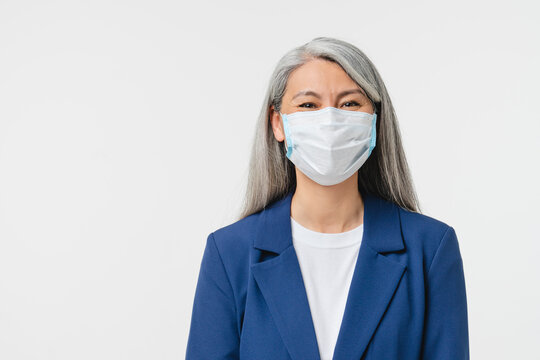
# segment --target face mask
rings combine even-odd
[[[317,183],[328,186],[338,184],[353,175],[365,162],[375,146],[376,140],[376,113],[372,114],[356,111],[343,110],[333,107],[328,107],[315,111],[301,111],[289,114],[281,114],[286,138],[287,151],[286,155],[300,171]]]

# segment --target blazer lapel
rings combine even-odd
[[[290,221],[290,206],[293,193],[289,193],[286,197],[263,211],[259,220],[258,233],[254,241],[254,247],[260,250],[270,251],[280,255],[271,259],[251,265],[251,269],[290,355],[293,360],[303,360],[307,359],[320,360],[316,336],[301,271],[292,242],[292,233]]]
[[[397,206],[371,194],[362,194],[364,205],[364,234],[355,268],[335,349],[333,359],[338,360],[360,359],[364,352],[394,293],[405,270],[406,266],[389,259],[379,253],[404,250]],[[266,208],[261,214],[254,243],[255,248],[276,254],[273,258],[250,265],[252,273],[264,297],[273,318],[292,359],[297,360],[309,359],[320,360],[317,341],[306,291],[296,253],[293,246],[290,219],[290,206],[293,192],[289,192],[285,197]]]
[[[340,330],[334,351],[333,360],[340,360],[361,359],[381,319],[393,296],[406,269],[406,265],[397,262],[381,254],[388,252],[399,251],[405,249],[402,237],[398,206],[373,195],[363,195],[364,203],[364,233],[345,308]]]

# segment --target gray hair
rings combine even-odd
[[[376,68],[364,53],[352,44],[331,37],[318,37],[305,44],[289,51],[280,59],[271,77],[262,108],[257,121],[250,160],[247,187],[239,219],[243,218],[264,209],[267,205],[281,198],[296,188],[296,179],[295,166],[286,156],[285,148],[274,137],[270,120],[270,108],[272,104],[276,111],[280,110],[288,79],[292,71],[314,58],[319,58],[335,62],[363,89],[372,103],[377,114],[376,145],[371,154],[358,172],[358,190],[377,195],[396,204],[405,209],[420,213],[420,207],[404,152],[396,115],[387,90]]]

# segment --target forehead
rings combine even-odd
[[[287,84],[285,95],[291,97],[299,91],[308,89],[313,90],[319,93],[337,93],[343,90],[348,89],[360,88],[338,64],[325,59],[313,59],[295,69],[290,75]]]

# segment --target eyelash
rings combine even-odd
[[[353,106],[357,105],[355,106],[357,106],[361,105],[357,102],[355,101],[348,101],[344,104],[351,103],[356,104],[354,105]],[[301,107],[305,107],[302,105],[310,104],[314,104],[311,102],[305,102],[307,103],[303,103],[298,106]]]

